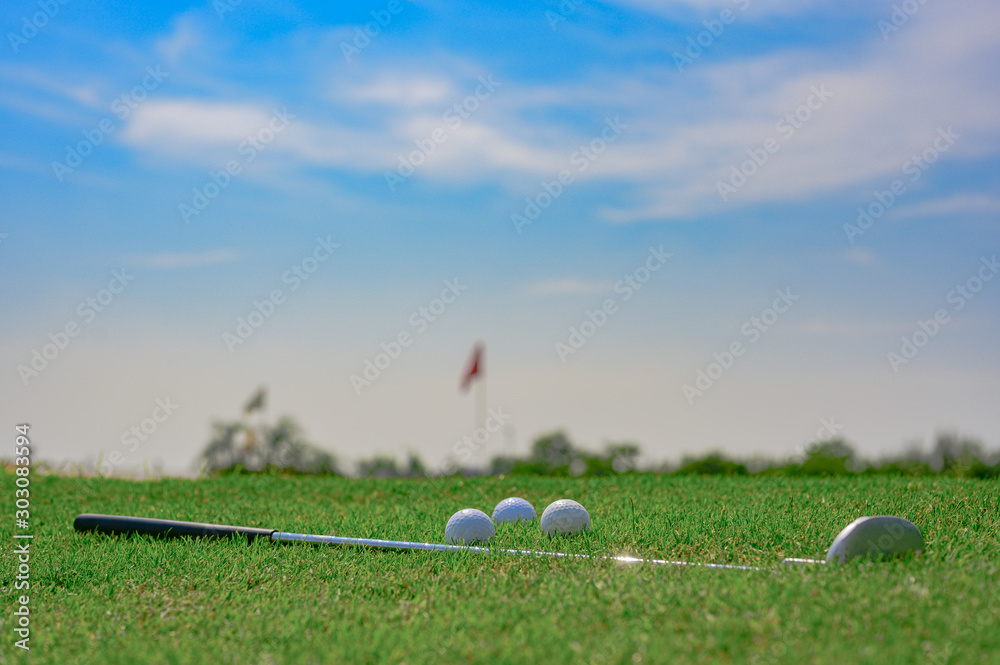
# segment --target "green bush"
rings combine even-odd
[[[724,475],[728,476],[749,475],[749,470],[744,464],[727,459],[721,454],[713,453],[703,458],[695,459],[685,459],[680,468],[675,472],[679,475]]]

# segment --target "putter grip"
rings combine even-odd
[[[146,518],[96,514],[79,514],[74,521],[74,529],[81,532],[91,531],[107,534],[144,534],[169,538],[176,537],[195,537],[218,538],[238,535],[246,537],[250,541],[257,537],[269,538],[275,530],[268,529]]]

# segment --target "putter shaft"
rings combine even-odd
[[[276,542],[300,542],[316,544],[364,547],[392,550],[413,550],[451,552],[463,551],[487,554],[491,553],[566,558],[593,558],[629,564],[638,563],[730,570],[756,571],[764,568],[728,564],[702,563],[656,559],[645,559],[627,556],[593,556],[585,554],[483,547],[466,545],[454,545],[293,533],[267,529],[147,518],[94,514],[81,514],[74,520],[74,528],[81,532],[91,531],[112,535],[131,534],[142,534],[168,538],[181,537],[194,537],[215,538],[241,536],[251,541],[256,538],[267,537]]]

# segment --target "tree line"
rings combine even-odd
[[[522,456],[496,456],[484,467],[470,466],[454,470],[449,475],[528,475],[573,477],[604,476],[626,473],[747,476],[752,475],[823,476],[866,475],[945,476],[986,479],[1000,477],[1000,453],[987,451],[979,440],[950,433],[939,433],[929,450],[912,447],[901,454],[872,459],[864,457],[842,438],[813,442],[797,458],[773,459],[758,457],[737,459],[718,452],[683,459],[679,464],[641,464],[639,445],[629,442],[608,444],[600,451],[588,450],[572,442],[564,432],[556,431],[535,438],[527,454]],[[310,442],[294,419],[284,416],[274,424],[260,423],[252,425],[245,421],[213,423],[212,438],[198,459],[199,467],[207,474],[269,473],[323,475],[350,475],[379,478],[415,478],[446,475],[429,469],[417,455],[411,452],[403,461],[383,454],[360,460],[352,474],[344,470],[333,455]]]

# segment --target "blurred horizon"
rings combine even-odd
[[[719,451],[737,458],[794,456],[826,429],[871,459],[931,443],[940,431],[975,437],[990,451],[1000,449],[1000,279],[1000,149],[999,6],[984,0],[937,3],[711,0],[444,4],[387,0],[346,7],[316,3],[219,0],[199,3],[9,3],[2,9],[4,42],[0,50],[0,168],[5,215],[0,220],[0,401],[9,426],[27,421],[40,459],[85,461],[121,451],[123,471],[150,465],[185,472],[212,436],[211,422],[232,419],[257,386],[268,386],[268,414],[294,416],[310,439],[343,461],[415,453],[437,469],[476,428],[475,394],[458,389],[474,343],[485,343],[485,405],[507,416],[476,448],[471,464],[528,450],[535,437],[560,429],[586,449],[634,441],[648,463]]]

